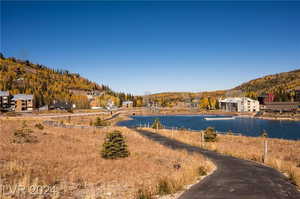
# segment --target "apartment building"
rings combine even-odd
[[[11,101],[11,107],[13,111],[18,112],[24,112],[28,111],[29,112],[33,110],[33,95],[19,94],[15,95],[14,95]]]
[[[244,97],[235,97],[233,98],[227,98],[219,100],[219,105],[222,110],[230,112],[258,112],[260,109],[259,105],[259,101]]]
[[[8,91],[0,91],[0,111],[9,111],[10,109],[11,97]]]

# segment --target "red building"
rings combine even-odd
[[[258,98],[259,103],[263,105],[267,103],[273,102],[275,97],[275,95],[271,93],[269,93],[264,95],[263,95],[259,97]]]
[[[295,88],[295,97],[294,101],[300,102],[300,86],[299,86]]]

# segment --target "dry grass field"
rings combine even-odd
[[[266,164],[274,168],[279,170],[288,176],[293,183],[300,186],[300,141],[296,141],[279,139],[274,139],[268,138],[268,154]],[[219,152],[223,154],[229,155],[240,158],[259,162],[263,162],[263,156],[264,138],[260,137],[248,137],[244,136],[224,135],[218,135],[217,142],[208,143],[207,141],[204,145],[204,149],[205,148]],[[157,130],[149,129],[152,131],[192,145],[201,147],[201,140],[200,133],[187,131]]]
[[[111,116],[103,115],[94,115],[90,116],[79,116],[71,117],[73,116],[65,117],[61,117],[53,118],[53,120],[61,122],[65,124],[82,125],[87,125],[87,126],[91,125],[95,122],[98,117],[102,120],[105,120],[103,119],[107,118]]]
[[[97,119],[98,118],[99,118],[103,121],[106,126],[110,126],[114,125],[118,122],[122,120],[130,119],[128,116],[120,114],[120,115],[101,114],[96,114],[98,115],[80,116],[74,116],[62,117],[52,118],[52,120],[57,121],[61,123],[67,124],[76,125],[93,126]]]
[[[41,121],[31,120],[26,121],[26,129],[32,130],[29,137],[16,133],[18,129],[23,128],[23,122],[17,119],[1,118],[0,123],[0,185],[21,185],[27,188],[34,185],[41,185],[55,187],[54,192],[50,192],[48,198],[115,198],[126,199],[147,197],[152,198],[148,195],[171,193],[175,192],[183,188],[187,184],[195,182],[199,176],[199,171],[210,172],[213,167],[212,163],[203,157],[197,154],[190,154],[185,151],[173,150],[147,139],[143,137],[134,131],[123,127],[108,127],[104,129],[71,129],[51,127],[44,126],[44,129],[40,129],[34,126]],[[126,139],[131,155],[127,158],[112,160],[103,159],[100,154],[101,148],[104,140],[107,133],[115,129],[120,130]],[[31,198],[32,197],[43,198],[42,195],[29,195],[30,191],[19,194],[19,198]],[[14,196],[7,195],[2,198],[18,198],[18,194]]]

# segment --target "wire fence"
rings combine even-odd
[[[174,127],[163,125],[163,128],[159,128],[162,129],[176,131],[187,131],[191,132],[200,133],[204,131],[206,129],[198,130],[193,129],[189,128],[179,127]],[[136,127],[143,128],[154,128],[151,126],[153,125],[148,122],[149,123],[141,123],[138,125],[133,127],[138,128]],[[224,135],[226,134],[231,135],[240,136],[243,134],[239,133],[234,133],[230,131],[228,132],[216,131],[217,134],[224,134]]]

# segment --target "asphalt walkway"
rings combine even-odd
[[[240,159],[224,155],[180,142],[164,136],[144,130],[137,130],[137,132],[148,138],[161,143],[162,144],[173,149],[184,149],[190,152],[200,153],[207,157],[216,164],[217,170],[212,174],[193,186],[181,195],[179,199],[300,199],[300,193],[297,189],[286,177],[276,170],[272,168],[250,161]]]

